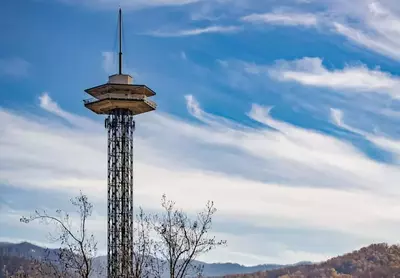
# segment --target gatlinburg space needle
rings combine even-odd
[[[155,110],[157,105],[147,98],[157,94],[145,85],[133,84],[132,76],[122,73],[122,13],[120,8],[119,13],[119,73],[109,76],[108,83],[84,90],[94,98],[84,101],[84,106],[97,114],[106,115],[105,126],[108,131],[108,233],[107,274],[108,278],[133,278],[133,162],[133,134],[135,127],[133,116]]]

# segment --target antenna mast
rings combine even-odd
[[[123,74],[122,73],[122,11],[120,7],[119,12],[119,75]]]

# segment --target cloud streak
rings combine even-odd
[[[332,20],[332,30],[338,34],[344,36],[350,41],[358,45],[380,54],[396,60],[400,60],[400,39],[398,39],[400,34],[399,28],[400,24],[400,12],[397,8],[397,2],[392,0],[384,1],[375,1],[371,0],[367,1],[355,0],[357,1],[328,1],[328,11]]]
[[[271,13],[255,14],[246,15],[240,19],[245,22],[257,23],[261,23],[274,25],[295,26],[299,26],[312,27],[318,25],[318,19],[315,15],[306,13],[292,13],[276,12]]]
[[[378,135],[374,133],[367,132],[357,128],[352,127],[344,122],[344,114],[342,110],[336,109],[331,109],[331,117],[334,124],[341,128],[354,133],[362,136],[366,139],[380,148],[391,153],[395,157],[395,161],[398,165],[400,162],[400,141],[392,139],[384,135]]]
[[[400,78],[389,73],[383,72],[377,69],[370,69],[363,65],[349,65],[341,69],[329,69],[324,66],[322,59],[306,57],[301,59],[292,61],[278,61],[275,66],[266,69],[272,77],[280,81],[287,82],[296,82],[307,86],[322,87],[337,90],[342,90],[350,92],[357,92],[380,93],[387,94],[394,98],[399,98]]]
[[[191,4],[202,1],[204,0],[59,0],[59,1],[67,4],[80,5],[86,6],[90,8],[97,9],[101,8],[104,9],[115,9],[119,7],[119,6],[125,9],[137,9],[157,7],[180,6]]]
[[[261,13],[259,12],[246,15],[241,17],[241,21],[260,24],[287,26],[296,27],[294,26],[311,27],[322,26],[325,33],[334,33],[343,37],[349,41],[357,45],[395,60],[400,60],[400,27],[400,10],[396,1],[392,0],[381,1],[373,0],[356,0],[352,1],[338,0],[329,0],[314,6],[319,8],[318,12],[312,11],[294,11],[276,10],[271,12]],[[263,5],[260,9],[267,8]]]
[[[238,26],[220,26],[216,25],[214,26],[210,26],[201,28],[187,29],[172,31],[173,32],[167,31],[154,31],[149,33],[150,35],[158,37],[179,37],[194,36],[206,34],[230,33],[234,33],[240,31],[242,27]]]

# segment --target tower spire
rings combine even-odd
[[[122,10],[123,9],[119,8],[119,75],[123,74],[122,73]]]

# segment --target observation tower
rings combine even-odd
[[[84,106],[97,114],[106,115],[105,127],[108,131],[108,229],[107,278],[129,278],[133,277],[133,153],[133,133],[135,129],[134,116],[140,114],[156,110],[156,104],[148,98],[157,94],[145,85],[133,84],[132,76],[122,73],[122,12],[120,8],[119,13],[119,74],[111,75],[107,83],[85,90],[92,98],[84,101]]]

